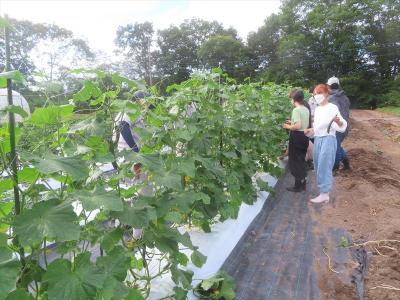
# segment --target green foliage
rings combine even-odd
[[[90,260],[90,253],[86,252],[83,252],[76,257],[73,263],[64,259],[58,259],[54,261],[48,266],[48,270],[44,276],[43,281],[48,284],[48,294],[49,300],[56,299],[68,300],[73,299],[79,300],[94,299],[96,295],[96,290],[102,288],[107,273],[98,267],[92,264]]]
[[[283,82],[289,81],[293,84],[309,88],[317,83],[324,82],[330,77],[335,75],[341,79],[342,86],[349,96],[353,104],[362,107],[375,107],[387,104],[397,98],[391,83],[398,77],[400,67],[399,63],[400,59],[400,4],[398,0],[343,1],[305,0],[307,1],[287,0],[282,3],[281,12],[267,18],[264,25],[248,36],[248,45],[257,58],[261,77],[268,81]]]
[[[56,239],[58,241],[71,241],[79,239],[80,230],[77,217],[74,213],[71,205],[67,203],[60,203],[55,200],[49,200],[35,204],[32,209],[26,210],[20,215],[15,218],[14,227],[16,234],[20,237],[22,246],[37,245],[46,238],[50,240]]]
[[[290,86],[258,83],[238,84],[217,68],[213,74],[200,73],[182,84],[170,86],[168,97],[151,96],[142,104],[119,99],[120,91],[136,83],[116,74],[98,74],[100,78],[85,82],[69,105],[38,108],[23,123],[22,137],[18,144],[20,154],[19,187],[22,211],[17,216],[13,210],[13,179],[6,177],[0,180],[0,229],[4,232],[11,226],[8,239],[13,240],[13,247],[8,247],[3,239],[0,249],[2,280],[0,284],[1,294],[5,297],[30,297],[21,290],[29,284],[31,297],[54,299],[141,299],[149,297],[152,279],[170,272],[175,285],[175,299],[184,299],[192,286],[193,273],[183,268],[191,261],[194,266],[201,267],[207,259],[192,243],[188,232],[180,232],[177,227],[181,225],[197,226],[208,232],[212,223],[236,217],[242,202],[252,204],[256,199],[256,188],[251,177],[262,168],[272,174],[277,174],[276,160],[287,137],[280,124],[291,114],[287,96]],[[139,153],[118,149],[115,137],[118,132],[121,113],[125,113],[133,120],[141,117],[145,126],[133,129],[141,138],[141,149]],[[225,278],[217,288],[220,298],[233,299],[233,283]],[[141,163],[141,172],[147,177],[132,184],[132,164]],[[6,158],[7,146],[7,128],[1,128],[0,155]],[[46,245],[55,242],[59,258],[48,262]],[[90,107],[91,114],[75,114],[75,109],[83,101]],[[114,170],[104,174],[100,167],[106,163],[113,163]],[[89,250],[102,248],[102,255],[90,257]],[[12,253],[21,255],[25,250],[24,261],[10,258]],[[149,267],[155,263],[154,256],[160,257],[159,268]],[[102,80],[107,78],[112,83],[105,88]],[[157,103],[156,109],[148,109],[148,103]],[[7,163],[1,167],[9,172]],[[139,236],[135,233],[141,228]]]
[[[156,62],[156,69],[159,76],[163,81],[163,87],[173,83],[179,83],[189,78],[192,71],[200,68],[201,64],[198,55],[198,51],[201,45],[210,37],[219,35],[230,36],[237,38],[237,32],[234,28],[225,29],[222,24],[216,21],[211,22],[199,19],[186,20],[178,26],[172,25],[168,28],[158,31],[158,36],[157,43],[159,50],[154,53],[153,57]],[[168,84],[164,85],[166,81]]]
[[[196,288],[194,293],[199,296],[199,299],[205,299],[228,300],[233,300],[235,297],[235,284],[233,279],[225,272],[221,271],[212,277],[208,279],[202,280]]]
[[[399,116],[400,116],[400,107],[392,107],[388,106],[390,107],[384,107],[377,109],[380,111],[387,113],[393,114]]]
[[[151,48],[154,31],[152,23],[148,22],[141,23],[129,24],[125,26],[120,26],[117,31],[117,36],[115,40],[116,45],[122,49],[125,53],[125,64],[127,64],[124,69],[130,69],[128,73],[130,75],[135,75],[140,77],[138,78],[146,78],[147,83],[150,83],[150,74],[153,65],[150,63],[151,57]]]
[[[248,49],[241,41],[231,36],[213,36],[202,44],[198,52],[199,57],[204,66],[210,69],[214,67],[218,67],[220,63],[221,69],[231,77],[241,80],[254,74],[255,66],[250,63],[251,57],[250,51]]]
[[[6,88],[7,86],[7,79],[11,79],[11,80],[19,82],[23,82],[24,81],[24,77],[22,73],[18,71],[7,71],[9,72],[4,72],[0,73],[0,88]]]

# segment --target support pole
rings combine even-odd
[[[21,209],[20,196],[18,188],[18,181],[17,158],[16,150],[15,127],[15,116],[13,112],[9,111],[8,113],[9,117],[9,124],[10,146],[11,149],[10,154],[10,161],[13,180],[14,198],[15,211],[15,215],[21,214]],[[6,66],[5,71],[11,71],[10,56],[9,29],[7,25],[5,28],[5,42]],[[12,80],[7,78],[7,91],[8,105],[13,105],[12,84]],[[20,259],[23,267],[25,263],[25,258],[24,249],[20,245],[17,237],[14,238],[14,243],[19,249]]]

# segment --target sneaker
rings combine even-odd
[[[325,193],[321,193],[320,195],[316,197],[311,199],[310,202],[315,203],[322,203],[326,202],[325,203],[329,202],[329,194]]]

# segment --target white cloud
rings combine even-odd
[[[241,37],[245,38],[250,31],[254,31],[261,26],[268,15],[278,12],[280,4],[280,0],[248,1],[188,1],[168,0],[150,1],[138,0],[112,1],[104,0],[100,1],[90,0],[79,1],[51,0],[44,1],[28,0],[0,0],[0,14],[7,14],[11,17],[30,20],[36,22],[54,23],[71,30],[79,36],[87,37],[91,46],[111,53],[114,47],[113,41],[115,37],[115,33],[119,25],[124,25],[131,23],[148,21],[153,22],[155,29],[163,29],[172,24],[180,24],[183,20],[194,17],[222,22],[226,26],[231,26],[237,29]]]

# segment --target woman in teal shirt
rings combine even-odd
[[[289,168],[292,174],[295,178],[295,183],[293,187],[288,187],[287,190],[294,192],[300,192],[306,189],[306,178],[307,174],[305,158],[309,142],[308,138],[304,133],[304,129],[309,127],[310,112],[304,105],[304,94],[302,90],[293,90],[290,94],[290,96],[292,103],[295,107],[292,112],[291,120],[286,122],[283,127],[286,129],[290,130],[289,141]]]

